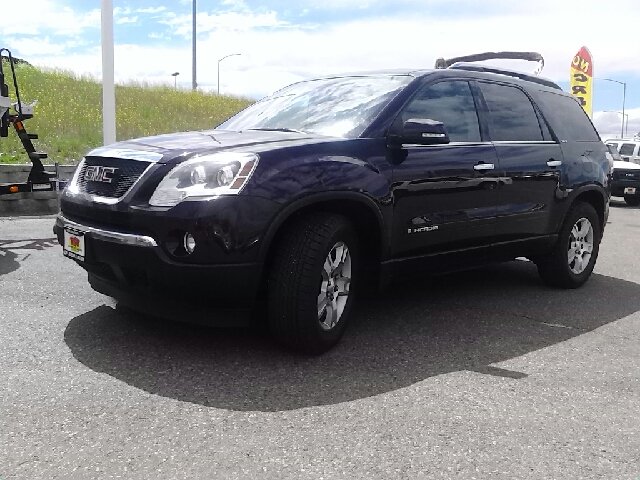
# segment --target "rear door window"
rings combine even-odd
[[[424,87],[410,102],[401,115],[403,123],[410,119],[430,119],[443,122],[452,142],[477,142],[481,141],[479,122],[473,95],[467,81],[444,81]]]
[[[635,144],[630,144],[624,143],[620,148],[619,152],[621,155],[625,155],[629,156],[633,155],[635,147]]]
[[[492,141],[544,141],[537,115],[531,102],[525,93],[516,87],[490,83],[478,82],[489,111],[490,132]]]
[[[617,151],[619,147],[619,144],[615,142],[607,142],[607,145],[610,145],[613,146]]]
[[[600,141],[600,137],[594,127],[586,113],[575,98],[567,95],[563,95],[546,91],[539,91],[536,100],[541,108],[544,115],[550,123],[551,127],[559,138],[561,140],[570,140],[584,142]]]

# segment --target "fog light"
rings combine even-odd
[[[194,237],[191,233],[186,233],[184,237],[184,248],[188,254],[190,254],[194,252],[196,246],[196,242]]]

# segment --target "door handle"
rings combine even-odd
[[[474,170],[481,171],[489,170],[493,170],[494,168],[494,164],[490,163],[480,163],[473,166]]]
[[[562,161],[558,160],[550,159],[550,160],[546,162],[548,167],[558,167],[562,165]]]

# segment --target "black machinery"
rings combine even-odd
[[[48,157],[47,153],[37,152],[32,141],[38,138],[37,134],[27,132],[23,122],[34,117],[34,104],[27,105],[21,101],[15,68],[15,62],[10,51],[3,47],[0,51],[0,137],[8,137],[11,125],[19,138],[32,164],[32,167],[26,182],[18,183],[0,184],[0,195],[24,192],[41,191],[54,191],[58,190],[57,172],[46,172],[42,160]],[[11,73],[14,87],[16,102],[12,104],[9,94],[9,88],[5,81],[5,76],[3,62],[7,58]]]

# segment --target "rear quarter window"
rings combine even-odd
[[[624,155],[630,156],[633,155],[636,144],[631,144],[625,143],[620,148],[619,154]]]
[[[587,142],[600,141],[600,138],[589,118],[580,105],[573,97],[545,91],[537,91],[537,97],[545,117],[549,122],[551,127],[560,140],[571,140],[581,142]]]

